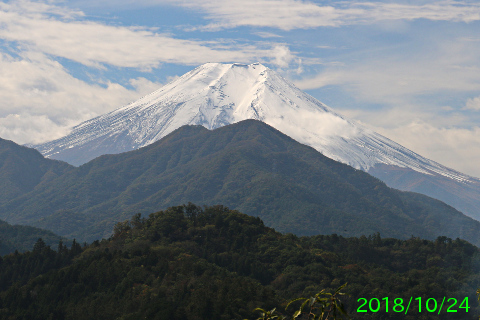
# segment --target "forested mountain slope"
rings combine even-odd
[[[56,245],[63,238],[50,231],[28,226],[16,225],[12,225],[0,220],[0,256],[15,252],[16,250],[20,252],[30,250],[40,237],[42,238],[47,245]]]
[[[209,205],[220,203],[254,216],[259,216],[270,226],[282,232],[290,232],[300,235],[308,235],[338,233],[347,236],[367,235],[378,232],[387,237],[408,238],[412,235],[432,239],[442,235],[454,238],[461,237],[476,244],[480,244],[480,223],[468,217],[439,201],[417,194],[404,193],[387,187],[383,182],[359,170],[327,158],[312,148],[301,144],[262,122],[254,120],[247,120],[211,131],[199,126],[184,126],[157,142],[141,149],[117,155],[104,155],[68,172],[1,207],[0,216],[10,222],[30,224],[53,230],[61,235],[91,241],[109,235],[115,222],[122,220],[138,212],[150,212],[173,205],[191,202]]]
[[[252,309],[259,307],[284,311],[286,301],[296,297],[309,296],[323,289],[330,292],[345,283],[349,283],[344,291],[350,294],[342,299],[350,316],[355,319],[477,319],[480,311],[474,294],[480,283],[478,248],[463,240],[438,237],[434,242],[411,237],[407,240],[388,239],[375,235],[357,238],[346,238],[335,235],[322,235],[299,238],[291,234],[281,234],[265,226],[261,220],[218,206],[202,209],[190,204],[155,213],[145,219],[137,215],[115,227],[115,232],[110,240],[96,241],[85,248],[74,243],[70,249],[60,246],[58,252],[38,244],[31,252],[3,257],[0,261],[0,319],[105,319],[192,319],[207,320],[258,318]],[[422,312],[418,312],[418,300],[414,300],[407,313],[393,311],[393,299],[402,298],[404,309],[410,297],[423,299]],[[359,298],[382,300],[379,312],[357,312],[362,302]],[[434,299],[440,304],[444,297],[456,299],[457,303],[451,301],[438,312],[426,312],[425,305],[427,299]],[[383,297],[390,297],[389,311],[385,313],[386,308]],[[428,307],[433,308],[433,300]]]

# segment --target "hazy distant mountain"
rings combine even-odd
[[[419,194],[405,193],[389,188],[379,180],[361,171],[326,157],[312,148],[299,143],[273,128],[259,121],[247,120],[211,131],[199,126],[184,126],[151,145],[127,153],[101,156],[10,202],[1,208],[0,216],[14,223],[26,223],[53,230],[63,235],[90,240],[105,236],[111,232],[114,222],[126,219],[138,212],[149,213],[174,205],[191,202],[201,205],[223,204],[251,215],[259,216],[269,225],[280,231],[306,235],[338,233],[347,236],[368,235],[378,231],[385,237],[407,238],[413,235],[433,239],[440,235],[463,238],[480,245],[480,222],[467,217],[446,204]]]
[[[12,199],[32,190],[40,184],[45,183],[66,172],[74,167],[67,163],[56,160],[45,159],[37,150],[18,145],[12,141],[6,140],[0,138],[0,204],[4,203]]]
[[[464,181],[459,181],[436,173],[424,174],[408,168],[404,168],[396,166],[382,164],[379,164],[369,169],[368,173],[384,181],[387,185],[396,189],[421,193],[440,200],[450,205],[460,211],[477,220],[480,220],[480,184],[477,179],[472,178]]]
[[[470,216],[480,220],[480,180],[455,171],[423,157],[380,135],[338,114],[322,103],[300,90],[273,71],[258,63],[249,65],[208,63],[197,68],[150,94],[131,104],[78,125],[65,137],[33,147],[49,158],[63,160],[75,165],[80,165],[101,155],[130,151],[153,143],[183,125],[200,125],[212,129],[247,119],[261,120],[300,142],[310,146],[331,158],[368,172],[387,182],[392,187],[419,192],[442,200]],[[417,175],[403,175],[401,184],[396,183],[400,168],[413,170]]]

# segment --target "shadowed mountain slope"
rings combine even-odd
[[[47,183],[53,179],[63,174],[74,167],[62,161],[47,159],[42,156],[37,150],[18,145],[12,141],[6,140],[0,138],[0,204],[4,203],[14,198],[33,190],[38,185]]]

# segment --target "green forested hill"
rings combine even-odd
[[[220,206],[201,209],[192,204],[155,213],[145,219],[138,216],[117,225],[111,240],[96,241],[83,249],[75,242],[70,250],[61,245],[57,253],[42,244],[36,244],[32,252],[6,256],[0,259],[0,319],[169,319],[253,319],[255,315],[252,311],[255,307],[274,308],[283,312],[286,299],[311,295],[323,289],[330,291],[347,282],[345,290],[350,296],[342,298],[347,310],[353,319],[476,319],[480,313],[474,292],[480,284],[479,249],[463,240],[438,237],[434,242],[413,238],[405,240],[382,238],[377,234],[368,237],[346,238],[336,235],[322,235],[300,238],[290,234],[281,234],[265,226],[261,220]],[[394,298],[401,298],[407,301],[411,297],[441,301],[444,297],[457,299],[456,313],[446,313],[446,305],[440,313],[423,311],[419,313],[418,306],[413,304],[408,314],[392,311]],[[359,298],[382,300],[385,296],[390,298],[390,311],[386,313],[384,303],[380,312],[358,313]],[[469,310],[458,307],[467,297]]]
[[[299,143],[260,121],[248,120],[211,131],[199,126],[184,126],[152,145],[128,153],[101,156],[46,183],[0,207],[0,217],[12,222],[30,224],[51,230],[68,237],[92,241],[109,235],[114,223],[139,212],[150,212],[189,201],[209,205],[221,203],[251,215],[261,217],[267,225],[280,231],[304,235],[337,233],[346,236],[357,236],[379,232],[384,236],[406,239],[412,235],[430,239],[443,235],[454,238],[459,237],[480,245],[480,224],[441,202],[420,195],[401,192],[389,188],[382,182],[365,173],[325,157],[313,149]]]
[[[30,250],[39,238],[43,239],[47,245],[56,245],[62,238],[50,231],[28,226],[12,225],[0,220],[0,256],[12,253],[16,250],[20,252]]]

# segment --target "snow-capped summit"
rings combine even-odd
[[[79,165],[103,154],[130,151],[153,143],[183,125],[202,125],[210,130],[246,119],[255,119],[263,121],[300,142],[311,146],[331,158],[366,171],[378,163],[410,168],[421,173],[437,173],[461,181],[471,178],[429,160],[358,124],[341,116],[325,105],[297,88],[275,72],[259,63],[249,64],[231,64],[207,63],[189,72],[152,93],[126,106],[79,124],[65,137],[39,145],[33,146],[47,157],[66,161],[72,164]]]

